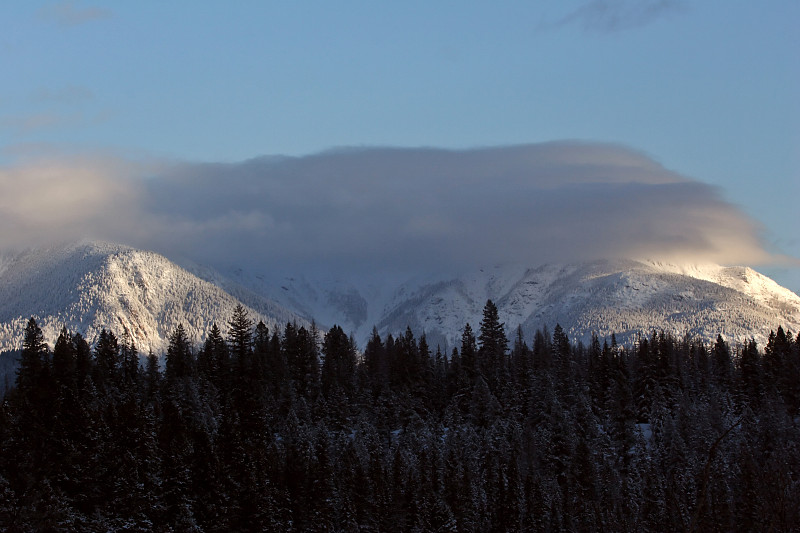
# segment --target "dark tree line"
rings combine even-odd
[[[732,348],[720,336],[712,346],[656,331],[630,348],[594,336],[588,346],[570,341],[560,325],[525,339],[520,329],[509,341],[494,304],[488,301],[477,333],[465,325],[460,347],[446,355],[410,330],[383,338],[375,330],[362,352],[338,325],[324,334],[289,322],[281,332],[253,323],[240,306],[223,331],[215,325],[202,346],[193,346],[181,325],[172,332],[162,364],[152,353],[142,359],[131,339],[104,330],[93,348],[79,335],[63,329],[51,351],[33,318],[26,329],[15,383],[6,393],[0,411],[0,528],[6,531],[614,531],[794,531],[800,526],[800,339],[778,328],[762,351],[754,342]]]

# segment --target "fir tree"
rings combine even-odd
[[[76,352],[72,337],[64,326],[59,334],[54,347],[52,360],[53,372],[53,377],[59,385],[75,387],[76,381]]]
[[[120,364],[120,350],[116,336],[111,332],[103,328],[100,333],[97,343],[94,350],[95,354],[94,380],[97,387],[102,391],[116,388],[119,376]]]
[[[41,330],[34,318],[30,318],[25,328],[19,365],[16,378],[16,387],[20,394],[32,393],[38,388],[48,372],[49,358],[49,351]]]
[[[478,355],[480,372],[487,378],[490,386],[493,390],[497,391],[500,384],[507,384],[508,378],[507,360],[506,356],[508,349],[508,341],[505,333],[504,324],[499,321],[499,316],[497,307],[491,300],[487,300],[483,310],[483,316],[480,326],[480,333],[478,338],[479,348]]]
[[[326,334],[322,346],[322,352],[324,356],[321,372],[322,393],[329,397],[338,392],[349,396],[353,393],[356,359],[355,347],[340,326],[333,326]]]
[[[470,380],[479,372],[477,357],[477,346],[476,339],[471,326],[468,322],[464,327],[461,338],[460,363],[461,370],[465,373],[466,377]]]
[[[726,388],[730,382],[732,371],[732,362],[730,354],[730,349],[720,334],[718,336],[712,352],[712,373],[717,384]]]
[[[191,351],[191,347],[185,330],[182,324],[178,324],[170,336],[169,340],[169,344],[166,356],[165,375],[167,382],[173,382],[193,375],[195,368],[193,357]]]
[[[233,315],[231,319],[228,323],[228,342],[230,350],[239,371],[246,371],[249,358],[251,354],[253,342],[252,328],[253,322],[248,316],[247,310],[240,304],[235,307]]]

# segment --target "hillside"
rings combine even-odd
[[[61,247],[45,248],[0,256],[0,350],[17,349],[20,344],[24,327],[29,317],[34,316],[41,326],[47,341],[52,345],[63,325],[73,332],[79,332],[91,342],[104,326],[119,336],[126,332],[131,335],[140,351],[160,353],[166,349],[168,334],[181,322],[192,342],[200,343],[204,338],[215,321],[224,332],[236,304],[243,303],[254,320],[263,320],[270,328],[281,327],[289,320],[301,320],[297,316],[263,297],[240,288],[235,297],[213,283],[203,280],[158,254],[113,244],[91,242]]]
[[[486,299],[494,300],[510,337],[519,325],[529,340],[536,328],[562,326],[572,340],[588,340],[593,331],[602,338],[615,333],[620,343],[630,343],[655,329],[712,341],[720,333],[731,343],[741,343],[752,337],[763,346],[770,331],[780,326],[792,331],[800,331],[800,297],[750,268],[713,265],[680,265],[628,260],[609,260],[563,265],[501,265],[454,277],[421,275],[405,280],[381,277],[381,273],[359,278],[305,277],[302,272],[281,279],[265,269],[255,273],[237,269],[223,274],[202,265],[179,266],[161,255],[115,244],[85,243],[0,255],[0,351],[19,348],[24,325],[31,315],[38,319],[48,342],[53,343],[62,325],[93,340],[103,326],[120,335],[128,331],[141,351],[163,352],[173,327],[182,322],[193,342],[201,343],[214,322],[224,330],[236,304],[245,304],[254,320],[262,320],[273,330],[294,319],[305,325],[313,319],[324,329],[339,323],[363,348],[374,326],[382,335],[402,333],[408,327],[426,334],[430,343],[448,349],[457,345],[466,322],[477,328]]]
[[[751,337],[763,346],[769,333],[780,325],[792,331],[800,330],[800,297],[750,268],[713,265],[680,265],[628,260],[605,260],[569,265],[544,265],[532,268],[522,265],[506,265],[482,269],[463,276],[431,278],[380,288],[373,282],[330,280],[286,279],[279,282],[280,291],[261,283],[261,290],[277,301],[305,316],[339,316],[342,324],[364,342],[375,325],[381,334],[403,332],[408,325],[415,331],[425,331],[429,341],[451,347],[458,344],[463,327],[468,321],[474,328],[479,324],[483,307],[488,298],[496,303],[510,336],[520,325],[528,338],[538,328],[560,324],[572,339],[588,340],[593,331],[603,338],[615,333],[619,342],[632,343],[640,334],[663,329],[680,337],[687,335],[713,341],[720,332],[731,343],[743,342]]]

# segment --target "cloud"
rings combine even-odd
[[[129,240],[134,235],[130,231],[141,212],[142,199],[138,191],[139,184],[129,173],[135,168],[131,163],[107,157],[72,157],[55,160],[31,159],[22,165],[0,169],[0,248],[17,248],[90,238]]]
[[[613,145],[568,142],[455,151],[430,149],[346,149],[297,158],[262,158],[235,164],[189,164],[176,166],[160,178],[149,182],[149,216],[164,220],[160,244],[166,249],[177,245],[183,254],[213,261],[220,247],[233,261],[285,267],[316,265],[340,269],[443,268],[507,261],[543,262],[569,261],[608,256],[704,260],[730,263],[764,261],[768,255],[759,241],[760,226],[722,199],[718,190],[672,172],[640,152]],[[208,225],[215,220],[238,221],[239,227]]]
[[[39,9],[37,13],[40,19],[55,23],[62,26],[74,26],[86,23],[91,21],[109,18],[112,16],[112,12],[108,9],[96,7],[89,7],[81,8],[75,6],[75,2],[67,0],[66,1],[50,4]]]
[[[514,261],[533,265],[611,257],[628,257],[680,261],[757,264],[773,260],[761,242],[759,225],[734,206],[724,201],[717,189],[670,171],[643,153],[617,145],[561,142],[530,145],[462,150],[375,148],[338,150],[302,157],[265,157],[237,163],[134,163],[117,160],[73,161],[68,165],[29,165],[0,172],[0,217],[6,234],[1,241],[36,240],[37,235],[100,237],[214,265],[240,265],[270,272],[316,269],[352,272],[449,270]]]
[[[36,91],[31,95],[31,100],[36,103],[48,103],[70,105],[75,105],[84,103],[93,99],[94,95],[92,91],[85,87],[71,85],[55,89],[49,88],[43,88]]]
[[[683,9],[683,2],[676,0],[591,0],[572,12],[557,21],[553,26],[559,26],[579,24],[586,32],[613,33],[640,27],[647,25],[666,15]]]

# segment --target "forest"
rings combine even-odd
[[[362,348],[338,325],[325,332],[288,322],[282,332],[254,323],[240,306],[221,328],[214,324],[202,345],[193,345],[180,325],[171,333],[166,354],[141,354],[127,335],[103,330],[93,347],[79,334],[64,329],[51,349],[33,317],[27,324],[15,380],[5,393],[0,410],[0,529],[7,531],[497,531],[796,531],[800,526],[800,338],[778,326],[765,345],[728,345],[721,335],[712,344],[653,330],[628,347],[594,336],[589,344],[571,342],[561,327],[539,330],[528,340],[519,329],[512,335],[499,320],[496,306],[488,300],[476,330],[465,324],[460,346],[447,353],[429,345],[424,334],[409,330],[382,338],[376,331]]]

